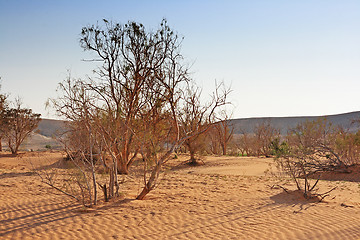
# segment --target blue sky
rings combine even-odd
[[[142,23],[150,29],[156,29],[162,18],[167,18],[169,25],[184,37],[182,52],[192,66],[193,78],[204,88],[203,93],[207,95],[212,91],[215,81],[223,81],[233,89],[231,97],[234,107],[233,118],[255,117],[300,116],[334,114],[360,110],[360,1],[272,1],[268,0],[236,1],[109,1],[47,1],[43,0],[23,1],[0,0],[0,75],[2,79],[2,93],[11,93],[10,98],[21,96],[26,106],[41,114],[46,118],[54,118],[54,113],[45,110],[44,105],[48,98],[56,97],[57,84],[66,77],[68,69],[76,77],[83,77],[92,71],[91,63],[80,61],[88,56],[79,47],[79,35],[82,27],[94,23],[104,18],[122,23],[132,20]]]

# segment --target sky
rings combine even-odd
[[[190,65],[193,79],[203,88],[203,95],[208,96],[214,88],[216,82],[222,81],[233,90],[229,98],[232,103],[233,118],[299,116],[310,116],[336,114],[360,110],[360,1],[303,0],[297,1],[256,0],[220,1],[205,0],[159,1],[130,1],[122,0],[87,1],[11,0],[0,0],[0,64],[1,92],[10,94],[10,100],[20,96],[25,107],[31,108],[45,118],[57,118],[53,110],[44,107],[47,99],[57,97],[57,85],[66,78],[68,70],[75,78],[81,78],[92,72],[93,64],[83,61],[89,55],[80,48],[79,40],[82,27],[95,24],[103,18],[124,24],[129,21],[141,22],[149,29],[156,30],[162,19],[166,18],[170,26],[180,35],[184,37],[181,51]]]

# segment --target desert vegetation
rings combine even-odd
[[[66,162],[61,170],[54,168],[41,169],[36,172],[42,182],[88,206],[98,205],[100,189],[105,202],[120,195],[121,184],[131,177],[142,179],[142,189],[135,198],[141,200],[159,184],[159,177],[170,160],[177,159],[179,153],[189,153],[187,164],[194,166],[203,164],[203,155],[223,155],[267,157],[273,158],[279,172],[291,179],[307,200],[314,197],[324,198],[330,191],[321,194],[317,192],[317,185],[323,173],[330,172],[349,172],[350,167],[359,164],[360,141],[359,132],[352,132],[337,126],[333,126],[323,119],[301,123],[284,135],[268,121],[256,125],[250,133],[240,129],[241,134],[234,134],[235,130],[227,106],[231,105],[227,98],[231,91],[223,82],[214,84],[214,90],[208,101],[204,102],[201,89],[191,77],[190,68],[181,52],[182,38],[170,27],[164,18],[156,30],[149,30],[140,23],[130,21],[124,25],[104,19],[101,23],[84,27],[81,32],[80,45],[83,50],[89,52],[93,58],[86,61],[99,63],[92,74],[82,79],[72,77],[70,72],[65,80],[59,84],[57,97],[48,100],[48,105],[56,110],[58,116],[66,120],[67,126],[65,131],[57,137],[66,154]],[[16,154],[22,142],[38,126],[40,115],[22,107],[19,98],[13,103],[7,102],[7,95],[3,94],[0,96],[1,118],[1,138],[6,140],[12,153]]]
[[[300,124],[295,128],[290,131],[282,142],[278,140],[274,141],[271,146],[275,157],[275,161],[279,169],[293,179],[296,184],[298,190],[302,191],[305,198],[319,197],[323,199],[332,189],[327,192],[321,194],[316,192],[318,183],[324,173],[335,172],[350,172],[349,167],[359,164],[359,146],[357,137],[359,133],[350,133],[339,127],[332,126],[324,117],[317,120]]]
[[[357,1],[138,1],[52,1],[0,1],[1,36],[0,75],[0,240],[93,239],[139,239],[143,240],[162,239],[186,240],[205,239],[293,239],[360,240],[360,110],[358,104],[360,81],[359,39],[360,5]]]
[[[230,104],[227,99],[231,90],[222,83],[214,85],[215,89],[209,100],[203,103],[202,91],[190,74],[190,69],[181,53],[182,38],[170,28],[166,20],[162,21],[156,31],[148,31],[142,23],[130,22],[123,24],[104,20],[100,23],[84,27],[81,32],[80,47],[94,57],[85,61],[99,63],[91,75],[83,79],[72,78],[70,71],[65,81],[59,83],[58,96],[49,100],[48,105],[54,108],[59,116],[67,120],[67,128],[58,138],[66,153],[67,165],[66,170],[44,169],[37,172],[44,183],[88,206],[96,205],[99,199],[99,189],[106,201],[119,196],[120,186],[129,177],[142,178],[143,186],[136,199],[144,199],[146,195],[158,185],[159,177],[167,162],[178,157],[178,153],[189,153],[188,164],[195,166],[204,163],[202,156],[207,155],[273,157],[279,171],[293,180],[299,191],[303,192],[305,198],[328,196],[328,191],[323,194],[316,193],[318,183],[323,171],[347,171],[350,166],[358,163],[359,155],[359,133],[350,132],[337,126],[332,126],[324,119],[302,123],[284,135],[268,121],[256,125],[251,133],[233,134],[235,130],[226,107]],[[7,108],[6,96],[2,94],[2,126],[18,126],[17,128],[3,127],[2,137],[8,139],[11,152],[16,153],[21,142],[36,127],[40,116],[32,113],[30,109],[22,109],[19,100],[16,108]],[[136,168],[132,169],[136,162]]]

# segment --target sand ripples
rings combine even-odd
[[[347,207],[340,202],[332,201],[328,203],[310,203],[300,199],[296,194],[286,194],[280,189],[270,189],[269,185],[273,183],[271,178],[242,176],[223,176],[211,174],[200,174],[181,172],[173,172],[166,175],[161,185],[143,201],[132,200],[136,193],[129,194],[127,199],[112,202],[93,209],[86,210],[66,197],[54,194],[40,186],[36,176],[26,175],[21,175],[3,179],[0,186],[0,192],[7,192],[7,196],[0,196],[0,239],[6,239],[360,239],[360,208],[356,206]]]

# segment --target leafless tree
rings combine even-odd
[[[271,143],[272,141],[280,136],[280,131],[277,129],[271,126],[272,125],[268,122],[263,122],[255,127],[254,131],[255,137],[256,146],[253,146],[256,148],[256,152],[258,156],[270,156],[271,152],[271,147],[270,149]]]
[[[195,154],[204,149],[205,145],[205,138],[204,134],[210,129],[211,122],[207,115],[210,108],[213,104],[202,105],[200,101],[201,91],[198,87],[193,86],[189,86],[186,90],[186,98],[184,98],[183,104],[180,110],[179,119],[181,132],[180,136],[185,137],[190,133],[199,132],[203,132],[200,134],[195,134],[194,136],[187,138],[184,142],[185,147],[187,148],[190,154],[190,164],[194,165],[198,164]]]
[[[231,90],[226,88],[223,84],[219,84],[216,88],[212,96],[212,100],[207,104],[202,106],[197,100],[197,92],[187,88],[188,91],[181,91],[181,88],[176,91],[173,87],[168,96],[171,98],[167,102],[169,105],[170,118],[172,122],[171,127],[172,137],[168,139],[171,147],[164,151],[159,152],[155,156],[154,166],[148,173],[144,170],[144,181],[145,185],[142,191],[136,198],[140,200],[143,199],[150,191],[156,187],[160,172],[163,165],[169,160],[172,153],[189,139],[194,138],[206,132],[213,126],[215,117],[218,109],[230,103],[227,101],[227,97]],[[207,123],[205,126],[201,126],[190,128],[184,125],[183,124],[187,118],[184,114],[189,114],[186,109],[193,109],[189,112],[196,110],[195,112],[202,118],[207,118]],[[171,82],[175,79],[177,79],[175,75],[166,80]],[[176,83],[170,86],[176,87]],[[177,92],[177,94],[171,94]]]
[[[66,80],[59,84],[59,88],[58,90],[62,94],[56,99],[52,99],[52,103],[58,114],[68,120],[68,125],[65,132],[58,139],[63,145],[69,159],[74,165],[76,170],[70,173],[71,178],[77,179],[76,184],[82,197],[77,199],[82,199],[83,205],[96,205],[98,197],[97,191],[96,162],[94,155],[96,153],[102,153],[95,151],[99,149],[97,132],[96,131],[96,126],[94,123],[94,116],[98,110],[96,99],[92,92],[87,89],[87,84],[80,80],[74,79],[69,75]],[[47,181],[47,184],[55,187],[56,183]],[[56,189],[60,189],[58,186]]]
[[[218,139],[219,145],[221,146],[222,154],[227,156],[227,152],[228,146],[233,137],[234,129],[230,120],[230,116],[228,112],[225,110],[223,110],[220,115],[220,119],[214,126],[214,130],[217,141]]]
[[[257,146],[254,134],[248,133],[244,131],[242,131],[242,133],[237,135],[235,138],[236,144],[235,144],[237,148],[240,152],[242,156],[252,156],[256,154],[256,151],[255,146]]]

